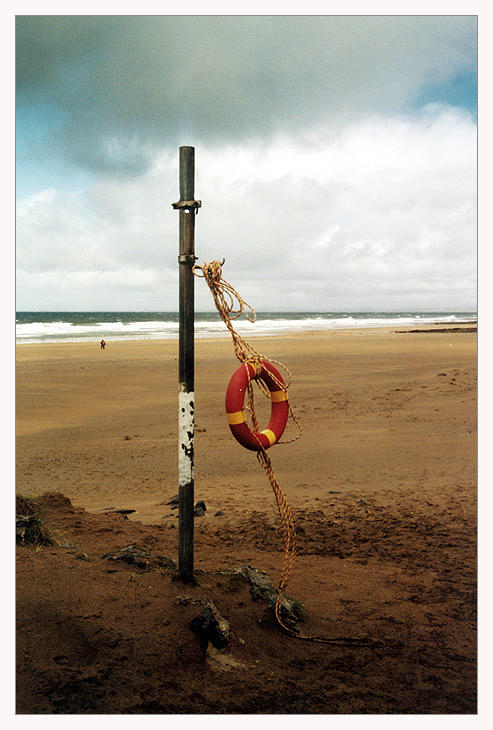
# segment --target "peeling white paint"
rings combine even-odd
[[[179,486],[184,486],[188,484],[193,480],[194,474],[194,392],[185,392],[183,384],[180,384],[179,401]]]

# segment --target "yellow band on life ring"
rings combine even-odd
[[[281,390],[277,390],[279,391],[271,391],[270,393],[270,397],[272,402],[277,402],[288,401],[289,397],[287,391]]]
[[[230,413],[226,413],[229,426],[230,425],[235,425],[240,424],[246,422],[246,417],[244,409],[243,410]]]
[[[277,438],[275,434],[272,430],[268,429],[266,429],[259,432],[264,435],[268,438],[270,445],[271,446],[275,444],[277,440]]]

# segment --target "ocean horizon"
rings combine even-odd
[[[16,344],[98,341],[103,338],[107,341],[136,340],[177,339],[179,330],[179,312],[151,312],[103,311],[83,312],[18,311],[16,315]],[[257,318],[254,324],[242,316],[233,323],[239,335],[262,336],[277,334],[293,334],[321,330],[334,330],[444,324],[459,324],[477,321],[477,311],[408,311],[386,312],[257,312]],[[229,336],[229,333],[217,312],[195,312],[195,336],[199,338]]]

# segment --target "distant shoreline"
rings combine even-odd
[[[179,313],[152,312],[146,313],[118,312],[28,313],[17,312],[15,343],[35,344],[39,343],[98,342],[103,338],[108,342],[122,341],[177,340],[179,335]],[[457,311],[453,313],[403,311],[363,313],[359,312],[301,312],[297,313],[281,312],[258,312],[255,322],[243,317],[234,320],[234,327],[239,336],[260,338],[281,335],[297,336],[304,333],[339,331],[350,331],[428,328],[473,325],[477,323],[477,314],[466,311]],[[227,330],[217,313],[196,313],[194,319],[195,340],[229,337]]]
[[[389,325],[378,327],[352,327],[333,329],[313,329],[295,332],[251,333],[246,339],[251,340],[261,341],[284,340],[298,340],[322,336],[328,338],[366,334],[374,336],[380,334],[444,334],[477,333],[477,325],[475,321],[461,323],[439,324],[435,326],[425,325],[411,329],[405,326],[397,328]],[[105,338],[108,347],[113,344],[134,346],[144,344],[174,347],[178,345],[178,336],[171,338]],[[69,340],[49,340],[34,342],[16,342],[16,348],[24,348],[54,346],[76,346],[85,345],[93,347],[99,345],[99,339],[91,339],[85,338],[77,341]],[[195,340],[197,345],[203,342],[227,342],[230,338],[229,332],[225,330],[222,334],[218,333],[196,336]]]

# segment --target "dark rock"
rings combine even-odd
[[[177,566],[175,561],[167,556],[157,555],[153,555],[144,549],[138,548],[132,545],[113,552],[107,553],[102,556],[105,559],[124,562],[139,568],[145,569],[154,568],[166,568],[176,570]]]
[[[297,633],[300,633],[300,629],[298,619],[294,614],[283,605],[281,603],[281,618],[283,625]],[[275,606],[268,605],[259,620],[259,624],[268,625],[274,627],[279,624],[275,612]]]
[[[180,595],[175,598],[174,604],[179,606],[192,605],[204,605],[208,602],[201,598],[195,598],[191,596],[187,595]]]
[[[200,641],[202,650],[205,652],[209,644],[209,639],[211,628],[211,624],[213,620],[213,615],[209,607],[204,607],[199,614],[192,619],[190,623],[190,629]]]
[[[200,500],[195,504],[194,511],[194,516],[202,516],[205,514],[206,510],[207,509],[204,501]]]
[[[194,516],[203,516],[207,509],[204,500],[200,500],[195,504],[194,511]],[[169,500],[166,504],[170,506],[172,510],[179,509],[179,493]]]
[[[128,514],[134,513],[137,511],[134,509],[118,509],[113,511],[116,513],[125,515]]]
[[[230,630],[229,623],[221,616],[212,602],[208,602],[197,616],[194,617],[190,623],[190,628],[200,641],[202,649],[206,652],[209,642],[217,649],[222,649],[228,644],[229,640]]]
[[[179,494],[177,494],[174,496],[167,502],[165,504],[170,506],[172,510],[178,509],[179,507]]]
[[[135,564],[136,566],[145,568],[148,564],[149,553],[146,551],[135,547],[131,545],[115,552],[111,553],[107,553],[103,555],[103,559],[116,560],[131,564]]]
[[[267,604],[267,608],[266,615],[269,620],[273,617],[275,606],[279,595],[278,590],[273,587],[270,578],[266,572],[251,566],[242,566],[226,571],[226,574],[232,577],[241,577],[250,587],[250,595],[254,601],[261,601]],[[296,602],[283,595],[281,602],[281,617],[286,626],[298,632],[299,630],[299,615],[294,609]]]
[[[275,605],[277,598],[277,592],[273,587],[269,577],[266,572],[251,566],[243,566],[227,571],[232,575],[239,575],[249,584],[251,597],[255,601],[274,602]]]
[[[224,511],[220,510],[218,510],[215,514],[214,516],[216,517],[219,516],[223,516],[225,515]]]

